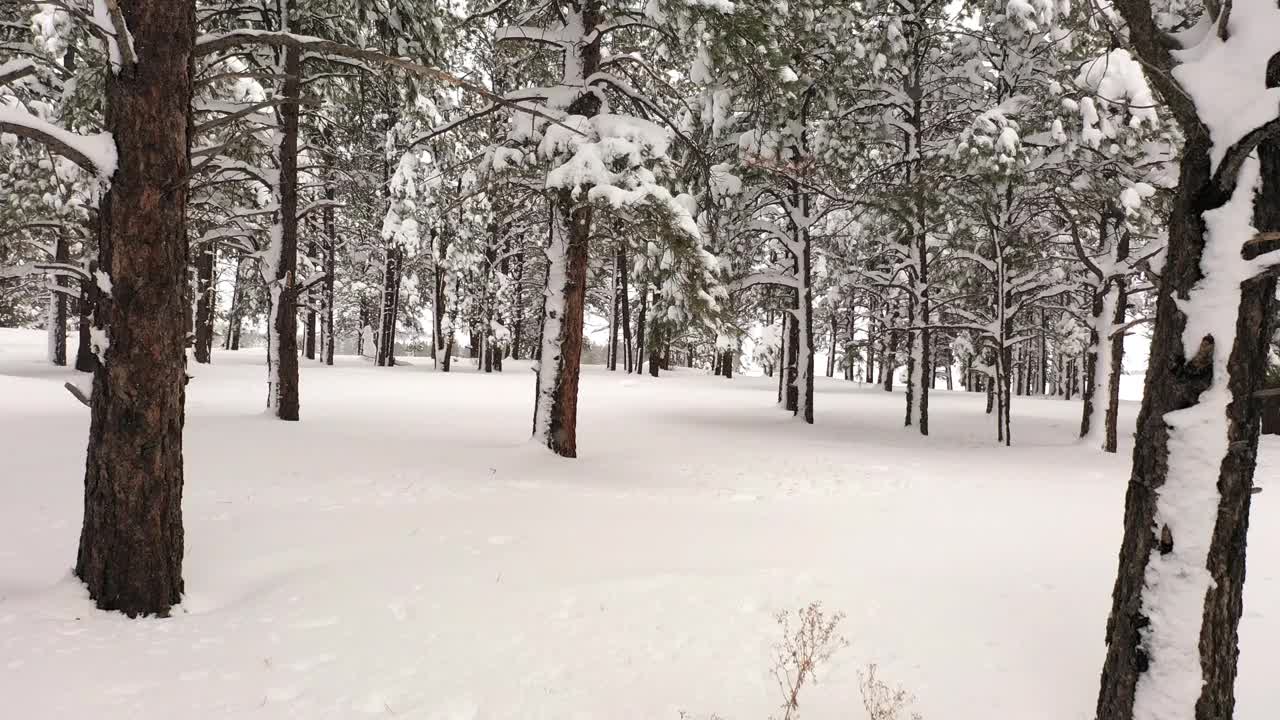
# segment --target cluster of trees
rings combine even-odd
[[[1198,717],[1229,717],[1257,428],[1254,394],[1265,378],[1280,217],[1277,158],[1280,11],[1264,0],[1155,8],[1141,0],[1075,7],[1051,0],[944,2],[513,0],[443,6],[404,0],[16,0],[0,11],[0,323],[31,322],[43,314],[53,362],[95,372],[79,574],[100,606],[133,614],[162,612],[180,599],[183,387],[186,357],[203,364],[260,325],[268,341],[266,405],[282,420],[300,419],[299,355],[329,364],[341,339],[384,366],[395,365],[397,341],[428,334],[437,369],[447,371],[464,342],[484,371],[501,371],[507,357],[536,360],[534,438],[557,454],[573,457],[584,319],[608,318],[608,368],[656,375],[675,358],[731,378],[751,341],[755,361],[777,377],[779,406],[814,423],[815,357],[826,351],[826,374],[905,387],[904,424],[929,434],[929,390],[940,380],[985,393],[998,439],[1011,443],[1011,399],[1018,394],[1082,395],[1081,435],[1113,453],[1125,334],[1153,320],[1152,358],[1138,435],[1099,717],[1155,716],[1150,667],[1185,679]],[[69,316],[78,316],[78,351],[68,357]]]

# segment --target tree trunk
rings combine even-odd
[[[1186,140],[1181,162],[1179,189],[1169,223],[1167,259],[1162,272],[1151,352],[1125,505],[1123,542],[1106,635],[1107,650],[1097,708],[1098,720],[1154,716],[1152,691],[1164,696],[1158,701],[1180,717],[1214,720],[1233,717],[1248,523],[1259,428],[1259,407],[1252,395],[1263,386],[1275,277],[1254,275],[1258,268],[1238,263],[1205,262],[1205,258],[1224,258],[1237,253],[1249,235],[1280,230],[1280,141],[1263,139],[1254,159],[1239,153],[1238,170],[1224,178],[1213,177],[1209,156],[1211,142],[1206,129],[1198,123],[1184,129]],[[1266,75],[1267,87],[1280,86],[1280,64],[1273,57]],[[1238,293],[1235,318],[1220,318],[1222,305]],[[1252,229],[1237,219],[1253,203]],[[1227,148],[1228,163],[1237,148]]]
[[[316,346],[317,314],[314,303],[308,297],[304,330],[304,356],[310,360],[316,359]],[[312,260],[313,266],[317,257],[316,241],[313,239],[308,242],[308,255]]]
[[[1120,383],[1123,370],[1124,332],[1116,332],[1115,337],[1105,341],[1110,343],[1107,397],[1107,407],[1105,417],[1105,433],[1102,448],[1105,452],[1113,453],[1117,452],[1119,399]],[[1126,308],[1126,284],[1124,278],[1119,278],[1117,291],[1118,301],[1115,305],[1111,328],[1119,328],[1125,322]]]
[[[609,341],[606,362],[607,370],[616,371],[618,358],[621,304],[619,299],[620,283],[620,266],[615,257],[611,289],[610,323],[609,330]]]
[[[97,358],[92,349],[91,333],[94,311],[100,291],[94,279],[90,279],[81,282],[79,304],[78,346],[75,364],[75,370],[82,372],[94,372],[97,365]],[[91,278],[95,275],[98,267],[97,260],[91,260],[88,267]]]
[[[642,282],[639,287],[640,299],[637,334],[635,353],[635,374],[643,374],[646,347],[646,327],[648,294],[646,285]]]
[[[826,377],[833,379],[836,367],[837,343],[837,316],[834,308],[830,314],[829,329],[829,350],[826,368]]]
[[[376,366],[394,366],[394,332],[396,323],[399,277],[401,271],[400,262],[402,250],[397,244],[389,243],[386,252],[377,345]]]
[[[243,313],[244,296],[246,291],[244,284],[244,257],[239,257],[236,263],[231,306],[229,310],[226,335],[224,339],[224,349],[237,352],[239,348]]]
[[[620,287],[619,292],[619,302],[621,306],[621,329],[624,357],[624,371],[630,374],[634,361],[634,353],[632,344],[630,304],[628,286],[628,279],[629,269],[626,256],[623,251],[619,251],[617,261],[619,268]]]
[[[118,166],[100,211],[99,266],[111,281],[112,295],[102,297],[95,308],[95,328],[107,340],[97,348],[101,359],[94,377],[85,478],[84,515],[75,570],[99,608],[129,614],[165,614],[182,596],[183,527],[181,509],[183,482],[182,436],[185,393],[186,206],[188,186],[195,6],[190,0],[119,0],[119,6],[131,34],[138,61],[106,76],[106,128],[115,138]]]
[[[268,405],[279,419],[293,421],[299,420],[299,377],[297,335],[297,270],[298,105],[301,67],[300,50],[295,47],[284,48],[282,92],[286,100],[279,106],[280,128],[278,199],[279,240],[271,264],[274,276],[266,279],[270,284],[272,314],[270,318],[268,349],[269,382]]]
[[[324,309],[322,320],[324,343],[322,350],[325,365],[333,366],[334,360],[335,334],[334,314],[337,237],[335,210],[331,204],[322,209],[326,243],[324,259],[323,303]],[[336,198],[336,191],[330,178],[325,185],[325,198],[332,203]]]
[[[533,437],[562,457],[576,457],[577,406],[589,251],[591,208],[577,203],[569,190],[561,190],[556,193],[552,209],[552,228],[547,254],[549,262],[543,316],[541,350],[538,367]]]
[[[886,345],[885,352],[881,366],[883,388],[885,392],[891,392],[893,388],[898,340],[898,333],[886,324],[884,332],[888,339]]]
[[[197,363],[206,364],[210,363],[214,329],[213,325],[216,305],[216,286],[214,282],[216,258],[216,247],[211,243],[196,249],[195,267],[196,271],[196,310],[194,322],[194,335],[193,354]]]
[[[577,410],[590,244],[592,208],[577,201],[578,189],[561,188],[552,193],[551,224],[547,251],[548,265],[534,413],[533,434],[535,440],[545,445],[555,454],[566,457],[576,457]],[[595,39],[564,47],[564,78],[572,81],[593,76],[599,69],[601,57],[600,37],[597,32]],[[569,5],[568,26],[594,29],[601,21],[599,0],[580,0]],[[600,111],[600,96],[588,93],[575,99],[566,110],[571,114],[591,118]]]
[[[66,280],[60,275],[55,274],[50,279],[51,285],[49,303],[48,323],[49,343],[49,361],[56,366],[65,366],[67,362],[67,294],[61,289],[67,287]],[[54,262],[67,265],[70,261],[69,250],[65,239],[60,234],[55,240]]]

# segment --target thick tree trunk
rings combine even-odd
[[[301,62],[299,49],[291,47],[284,49],[282,92],[286,100],[280,106],[279,176],[278,243],[272,263],[273,277],[268,278],[272,298],[268,348],[269,383],[268,405],[279,419],[293,421],[299,420],[299,370],[297,340],[297,252],[298,126]]]
[[[216,303],[216,286],[214,281],[216,258],[216,247],[211,243],[196,249],[195,267],[196,271],[196,311],[194,321],[194,332],[193,355],[196,362],[206,364],[211,362],[214,329],[213,325]]]
[[[138,61],[106,76],[106,127],[114,136],[119,164],[100,211],[99,266],[111,281],[112,295],[100,299],[95,310],[95,327],[106,339],[97,348],[101,358],[94,379],[85,478],[84,515],[75,570],[99,608],[129,614],[166,614],[182,595],[183,529],[181,507],[183,483],[182,432],[184,420],[185,362],[186,211],[190,137],[195,6],[190,0],[120,0],[118,5],[131,32]]]
[[[577,457],[577,411],[592,214],[591,206],[577,202],[578,191],[563,188],[555,191],[552,198],[550,236],[547,249],[548,271],[542,322],[542,334],[538,368],[533,427],[533,438],[561,457]],[[580,82],[598,72],[601,58],[600,38],[598,33],[592,41],[564,47],[564,80]],[[601,21],[599,0],[579,0],[569,5],[567,23],[575,27],[595,28]],[[600,96],[588,93],[578,97],[567,109],[570,114],[593,118],[600,110]]]
[[[1125,505],[1124,536],[1106,636],[1107,650],[1097,708],[1098,720],[1125,720],[1158,712],[1152,701],[1182,717],[1216,720],[1233,717],[1247,532],[1257,450],[1259,409],[1253,395],[1262,385],[1265,372],[1275,278],[1251,276],[1257,269],[1220,260],[1240,251],[1249,234],[1280,231],[1280,141],[1262,140],[1255,159],[1241,158],[1238,171],[1222,180],[1211,175],[1210,140],[1204,127],[1183,128],[1187,138],[1182,157],[1179,190],[1170,220],[1167,258],[1161,278],[1151,353]],[[1219,305],[1239,293],[1235,320],[1220,317]],[[1266,77],[1268,87],[1280,86],[1280,64],[1273,57]],[[1243,227],[1236,219],[1253,202],[1253,228]]]
[[[578,204],[569,190],[556,192],[552,209],[552,228],[548,249],[548,278],[545,295],[533,433],[534,439],[562,457],[576,457],[577,406],[589,251],[591,207]]]

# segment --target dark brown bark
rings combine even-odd
[[[95,325],[106,332],[110,342],[94,377],[85,478],[84,514],[75,571],[100,609],[123,611],[126,615],[166,614],[182,595],[183,526],[182,522],[185,324],[187,178],[189,167],[195,9],[191,0],[120,0],[119,6],[132,35],[138,61],[106,75],[106,126],[115,139],[119,164],[101,208],[98,263],[113,283],[110,297],[102,297],[95,308]]]
[[[1188,320],[1178,305],[1202,278],[1202,258],[1205,248],[1205,214],[1227,203],[1236,184],[1235,173],[1215,179],[1209,161],[1210,140],[1206,129],[1182,107],[1180,119],[1187,140],[1182,154],[1179,187],[1170,219],[1167,258],[1161,278],[1151,353],[1125,505],[1124,534],[1106,634],[1107,651],[1097,706],[1098,720],[1127,720],[1133,716],[1136,686],[1150,666],[1142,630],[1149,625],[1142,602],[1151,555],[1173,553],[1180,540],[1176,528],[1155,528],[1157,502],[1170,470],[1170,429],[1165,420],[1168,413],[1197,405],[1203,392],[1224,378],[1214,378],[1214,337],[1201,338],[1199,350],[1189,359],[1184,353],[1183,336]],[[1206,593],[1198,646],[1204,683],[1193,711],[1197,720],[1220,720],[1232,717],[1246,554],[1246,541],[1258,439],[1258,404],[1252,396],[1263,385],[1275,282],[1274,275],[1244,281],[1225,381],[1232,398],[1226,409],[1228,449],[1221,461],[1216,486],[1219,499],[1206,568],[1213,580]],[[1261,164],[1262,190],[1255,198],[1254,227],[1259,233],[1280,230],[1280,142],[1266,138],[1256,149]],[[1168,51],[1155,43],[1148,5],[1128,1],[1120,5],[1142,57],[1158,67],[1169,67]],[[1280,86],[1280,65],[1274,57],[1267,73],[1268,87]],[[1165,91],[1166,103],[1182,103]],[[1227,150],[1229,164],[1234,149]]]
[[[280,289],[273,319],[274,341],[279,344],[274,350],[276,367],[274,375],[277,387],[273,388],[273,405],[277,418],[294,422],[299,419],[299,377],[297,335],[297,311],[298,285],[296,276],[298,241],[297,233],[298,145],[298,129],[301,62],[299,49],[291,47],[284,50],[284,71],[286,76],[283,83],[284,102],[280,106],[281,138],[279,162],[281,245],[274,278]]]
[[[551,401],[546,429],[534,428],[545,433],[543,438],[548,448],[561,457],[576,457],[576,436],[578,389],[579,385],[589,250],[589,238],[592,213],[590,206],[583,206],[576,202],[571,191],[563,190],[556,193],[553,212],[559,213],[566,235],[564,288],[549,288],[549,292],[562,291],[562,312],[559,337],[555,339],[557,356],[546,358],[545,342],[538,373],[555,372],[554,390],[549,397],[538,396],[536,403]],[[594,66],[598,66],[599,50],[595,44]],[[539,387],[543,384],[540,376]]]

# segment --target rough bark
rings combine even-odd
[[[534,437],[556,454],[565,457],[576,457],[577,406],[589,251],[591,207],[578,205],[570,190],[557,191],[553,208],[555,228],[549,250],[550,262],[546,304],[544,308],[543,330],[535,405]]]
[[[272,386],[269,390],[269,405],[279,419],[293,421],[299,420],[299,375],[297,337],[297,246],[298,131],[301,61],[299,49],[291,47],[284,50],[284,78],[282,90],[286,100],[280,104],[279,199],[280,247],[274,265],[272,335],[269,361],[275,364],[270,370]]]
[[[1106,636],[1107,650],[1097,707],[1098,720],[1127,720],[1133,717],[1136,692],[1151,666],[1144,630],[1151,626],[1143,601],[1153,560],[1180,549],[1178,528],[1156,527],[1157,505],[1171,469],[1171,426],[1165,421],[1169,413],[1196,407],[1206,389],[1225,380],[1230,399],[1226,407],[1227,449],[1218,468],[1216,520],[1205,562],[1211,581],[1205,594],[1198,646],[1203,682],[1193,712],[1197,720],[1232,718],[1246,552],[1246,541],[1258,439],[1258,404],[1252,396],[1262,385],[1265,372],[1270,311],[1275,291],[1274,275],[1242,281],[1233,343],[1225,365],[1227,378],[1215,378],[1215,339],[1206,335],[1191,358],[1186,356],[1183,336],[1189,321],[1177,303],[1188,298],[1194,286],[1204,278],[1202,264],[1207,238],[1205,215],[1232,199],[1223,182],[1234,188],[1234,177],[1215,178],[1210,168],[1208,131],[1184,109],[1182,125],[1187,140],[1182,156],[1179,187],[1170,219],[1167,258],[1162,273],[1143,403],[1139,414],[1132,472],[1125,500],[1124,533]],[[1254,228],[1259,232],[1280,230],[1280,143],[1270,138],[1257,147],[1263,187],[1255,199]],[[1139,51],[1148,62],[1168,59],[1167,50],[1158,46],[1144,4],[1129,2],[1121,5]],[[1280,63],[1273,57],[1267,78],[1269,87],[1280,85]],[[1165,91],[1166,102],[1180,102]]]
[[[100,299],[95,309],[95,326],[109,338],[94,377],[85,478],[84,514],[75,571],[100,609],[121,611],[128,615],[166,614],[182,595],[183,526],[182,522],[185,324],[187,174],[189,170],[195,7],[190,0],[119,0],[120,9],[131,32],[138,61],[106,75],[106,126],[116,141],[118,167],[101,209],[98,264],[111,280],[112,295]]]

